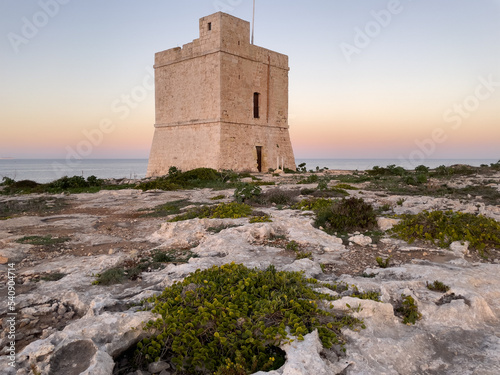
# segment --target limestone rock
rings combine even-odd
[[[387,218],[383,217],[377,217],[377,223],[380,230],[385,231],[386,231],[393,228],[393,226],[400,222],[400,219]]]
[[[154,362],[150,364],[149,363],[148,370],[149,372],[154,374],[159,373],[170,368],[170,366],[168,363],[163,361],[158,361],[160,362]]]
[[[368,236],[365,236],[361,234],[350,237],[348,240],[350,240],[349,241],[361,246],[367,246],[371,244],[372,243],[372,239]]]

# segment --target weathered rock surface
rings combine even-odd
[[[377,242],[367,236],[351,234],[349,240],[357,245],[345,247],[341,239],[314,228],[311,217],[298,210],[259,209],[272,217],[273,222],[249,224],[248,219],[197,219],[167,224],[164,218],[143,217],[143,212],[170,201],[188,199],[193,203],[213,203],[214,191],[203,189],[177,192],[143,192],[136,190],[105,191],[95,194],[81,194],[68,197],[72,208],[53,216],[23,216],[0,221],[0,255],[17,264],[18,288],[16,307],[18,313],[17,340],[27,345],[17,353],[16,368],[8,366],[6,330],[0,334],[1,353],[0,366],[6,374],[28,375],[33,367],[42,374],[112,374],[115,358],[147,334],[140,328],[142,323],[155,317],[149,312],[141,312],[133,306],[196,270],[232,262],[263,269],[272,264],[279,270],[302,271],[308,276],[327,281],[343,281],[357,286],[359,291],[380,291],[381,302],[345,297],[333,303],[337,311],[347,310],[364,321],[367,328],[355,331],[345,329],[346,355],[322,348],[316,331],[282,348],[287,352],[287,361],[283,367],[268,374],[500,374],[500,265],[492,259],[490,264],[470,262],[474,254],[465,243],[456,242],[447,251],[433,246],[409,245],[403,241],[386,237]],[[354,191],[350,194],[359,196],[378,207],[389,204],[396,214],[413,213],[434,209],[452,209],[457,211],[479,213],[500,221],[500,208],[470,200],[464,201],[441,198],[406,196],[379,196],[375,191]],[[156,249],[168,250],[187,247],[197,256],[186,263],[170,263],[160,270],[142,273],[138,280],[111,286],[92,285],[95,275],[113,267],[136,260]],[[417,303],[423,318],[414,325],[404,325],[393,311],[402,294],[411,295]],[[20,236],[52,234],[70,238],[66,244],[47,249],[15,242]],[[278,238],[296,242],[301,248],[311,253],[311,259],[296,260],[296,254],[277,243]],[[375,255],[399,259],[395,267],[384,269],[376,268]],[[438,280],[451,287],[447,294],[430,291],[425,285]],[[398,220],[380,217],[377,222],[382,230],[390,229]],[[359,263],[368,257],[369,268],[362,270],[373,278],[360,277]],[[64,277],[55,281],[43,281],[40,276],[59,272]],[[7,304],[1,304],[2,328],[6,327]],[[172,369],[160,366],[148,372],[175,373]],[[220,193],[230,198],[232,191],[227,190]],[[5,274],[7,265],[1,264],[0,273]],[[358,257],[349,258],[357,250]],[[409,260],[413,257],[430,260]],[[210,229],[224,227],[218,232]]]

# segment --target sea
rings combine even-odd
[[[17,181],[22,180],[31,180],[41,183],[46,183],[65,176],[80,176],[87,177],[93,175],[99,178],[119,178],[137,179],[145,177],[147,169],[148,159],[84,159],[80,160],[50,159],[0,159],[0,183],[3,177],[8,177]],[[391,165],[401,166],[406,169],[414,169],[416,165],[412,165],[409,161],[394,159],[296,159],[296,165],[305,163],[308,170],[314,170],[325,167],[329,169],[340,170],[367,170],[376,166],[385,167]],[[465,164],[473,166],[487,165],[498,162],[498,159],[428,159],[417,163],[432,168],[442,165],[448,166],[456,164]]]

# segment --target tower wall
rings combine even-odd
[[[184,170],[200,167],[241,171],[266,171],[270,168],[276,168],[277,158],[284,160],[286,168],[295,169],[294,157],[288,132],[288,56],[250,44],[250,23],[220,12],[199,20],[200,38],[179,48],[175,48],[157,53],[155,59],[156,122],[147,175],[156,176],[166,174],[172,165]]]

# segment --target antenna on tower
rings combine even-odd
[[[253,9],[252,26],[252,30],[251,43],[253,46],[254,42],[254,33],[255,17],[255,0],[253,0]]]

